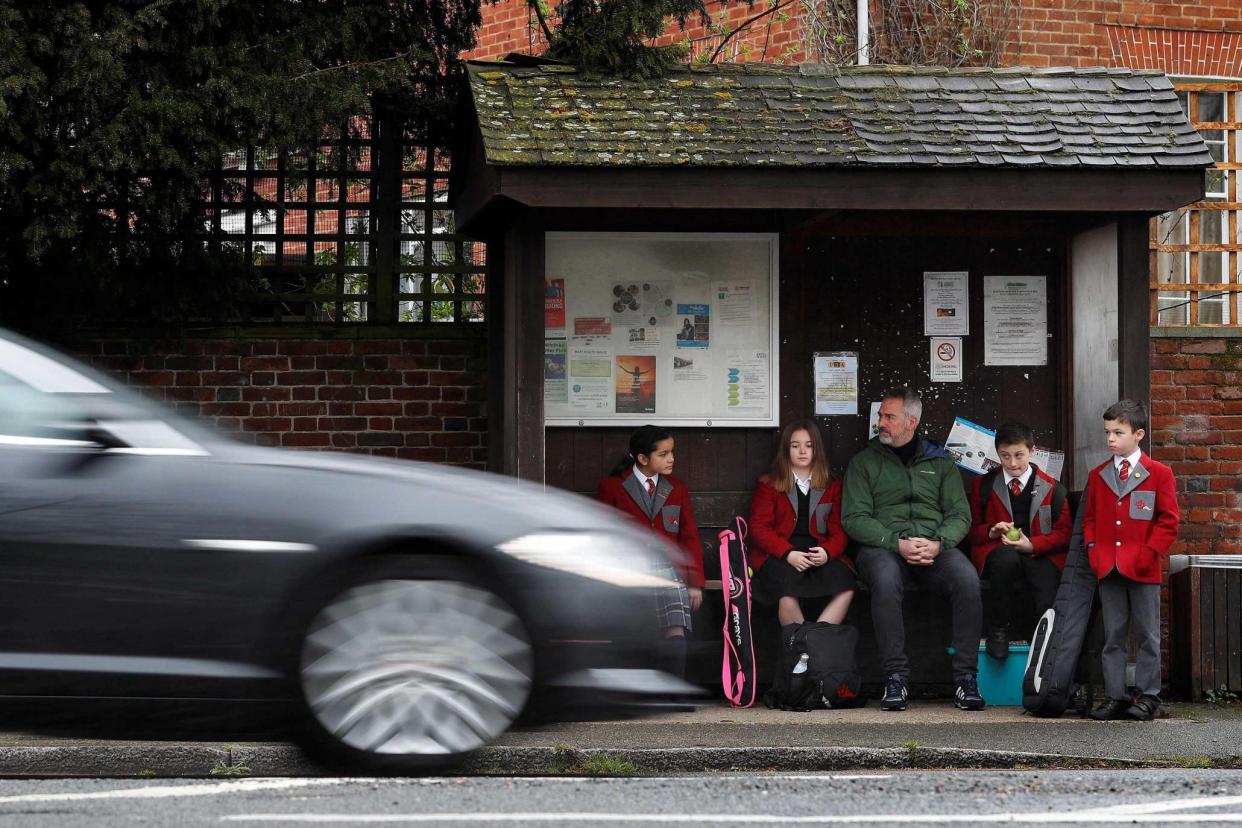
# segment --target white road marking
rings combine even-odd
[[[47,794],[31,794],[0,796],[0,805],[14,803],[55,802],[132,799],[150,799],[218,795],[315,786],[340,784],[348,780],[336,778],[306,778],[302,779],[253,779],[184,785],[154,786],[134,788],[115,789],[106,791]]]
[[[222,822],[346,823],[380,824],[385,823],[478,823],[482,822],[525,823],[533,822],[570,823],[705,824],[794,824],[817,825],[885,824],[963,824],[996,823],[1019,824],[1098,824],[1136,823],[1147,824],[1196,823],[1242,823],[1242,812],[1202,814],[1136,814],[1022,813],[930,815],[926,814],[785,816],[754,814],[650,814],[523,812],[495,812],[491,813],[385,814],[309,813],[295,814],[254,813],[219,817]]]
[[[1089,809],[1077,813],[1082,814],[1113,814],[1117,813],[1132,814],[1153,814],[1179,810],[1210,807],[1222,807],[1242,804],[1242,796],[1222,796],[1218,797],[1200,797],[1184,799],[1164,800],[1146,803],[1127,804]]]

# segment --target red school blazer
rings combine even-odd
[[[701,543],[693,513],[688,489],[684,483],[670,476],[660,474],[656,489],[653,509],[630,468],[620,475],[607,477],[600,483],[597,500],[615,507],[672,542],[682,550],[681,560],[669,560],[688,587],[701,587],[704,583]]]
[[[1158,584],[1162,581],[1161,558],[1167,555],[1177,536],[1180,519],[1173,473],[1167,466],[1142,453],[1139,460],[1124,483],[1120,481],[1112,458],[1094,469],[1089,475],[1084,495],[1083,538],[1092,568],[1101,580],[1115,568],[1122,575],[1136,582]]]
[[[1032,464],[1036,480],[1032,490],[1029,538],[1034,550],[1034,556],[1049,558],[1060,570],[1064,569],[1073,523],[1070,506],[1063,496],[1061,512],[1053,521],[1052,504],[1054,493],[1060,483]],[[970,498],[972,525],[968,534],[971,550],[971,560],[982,575],[989,554],[1002,545],[1000,539],[988,538],[989,528],[999,522],[1013,522],[1009,491],[1006,485],[1004,471],[998,471],[993,477],[992,491],[985,508],[980,504],[983,496],[981,488],[986,475],[977,476],[972,483]]]
[[[761,479],[758,483],[752,498],[747,549],[748,564],[757,573],[769,558],[783,559],[792,548],[788,540],[794,529],[797,517],[796,506],[797,490],[793,489],[788,493],[781,493]],[[848,539],[841,522],[842,485],[840,479],[833,477],[826,490],[812,489],[810,493],[810,519],[807,524],[811,535],[828,553],[830,560],[843,556]],[[853,568],[849,558],[844,561]]]

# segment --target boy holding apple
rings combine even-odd
[[[1138,448],[1147,427],[1147,409],[1141,401],[1122,400],[1109,407],[1103,415],[1107,446],[1112,457],[1089,474],[1083,497],[1082,537],[1089,561],[1099,580],[1099,593],[1105,637],[1102,662],[1107,700],[1090,715],[1097,720],[1130,719],[1144,721],[1154,718],[1160,707],[1161,670],[1160,657],[1160,594],[1163,560],[1177,536],[1180,518],[1174,476],[1169,467],[1152,459]],[[1137,646],[1134,689],[1126,684],[1127,647],[1130,632]]]
[[[987,625],[986,652],[996,659],[1008,657],[1009,633],[1018,589],[1024,580],[1032,588],[1039,615],[1053,604],[1064,565],[1072,529],[1072,520],[1063,485],[1030,462],[1034,445],[1032,429],[1020,422],[1006,422],[996,431],[995,444],[1002,467],[976,478],[971,487],[972,526],[969,535],[972,562],[990,585],[985,611]]]

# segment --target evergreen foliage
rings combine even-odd
[[[193,203],[202,195],[204,172],[217,167],[226,153],[256,143],[271,149],[305,148],[324,136],[325,125],[343,124],[352,116],[388,110],[424,123],[444,115],[449,82],[460,69],[457,54],[471,46],[480,19],[479,0],[91,0],[40,3],[0,0],[0,319],[26,327],[45,327],[52,318],[71,325],[76,318],[109,319],[146,315],[174,320],[200,308],[219,310],[245,266],[235,258],[228,264],[206,261],[200,246],[185,242],[204,227]]]

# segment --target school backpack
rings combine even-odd
[[[723,530],[718,535],[723,600],[724,604],[722,683],[725,698],[735,707],[751,707],[756,697],[756,673],[751,624],[751,587],[746,555],[745,539],[748,527],[744,519],[736,516],[730,527]]]
[[[851,625],[813,622],[787,625],[781,628],[782,640],[773,684],[763,700],[769,708],[788,710],[842,709],[865,706],[866,700],[861,691],[862,678],[856,663],[857,629]]]
[[[1063,714],[1078,688],[1077,673],[1079,658],[1090,622],[1098,579],[1089,563],[1082,537],[1082,513],[1086,509],[1080,508],[1075,520],[1061,581],[1053,604],[1040,619],[1033,634],[1023,679],[1023,707],[1032,714],[1042,717],[1056,717]]]

